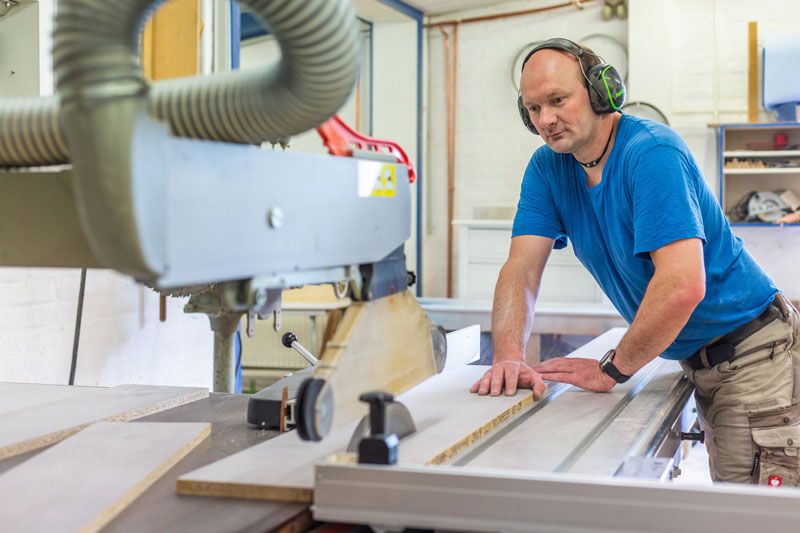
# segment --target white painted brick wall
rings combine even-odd
[[[159,306],[158,295],[151,290],[141,287],[129,278],[105,270],[89,270],[88,274],[76,378],[78,385],[113,385],[123,383],[141,383],[202,386],[210,386],[213,378],[213,339],[206,316],[184,315],[182,309],[185,299],[168,299],[168,320],[162,324],[158,319]],[[80,269],[32,269],[0,267],[0,381],[55,383],[68,383],[80,276]],[[19,12],[39,9],[36,17],[14,16],[0,21],[0,37],[11,39],[22,50],[33,50],[39,52],[38,71],[25,80],[16,96],[29,96],[52,93],[52,68],[51,41],[53,0],[40,0],[37,5],[19,8]],[[0,66],[12,70],[17,56],[6,57],[0,49]]]
[[[160,323],[158,294],[124,276],[106,270],[88,270],[76,378],[78,385],[112,385],[124,383],[139,383],[208,386],[212,383],[212,335],[205,315],[186,315],[181,311],[186,299],[168,298],[167,322]],[[0,381],[55,383],[68,383],[80,276],[78,269],[40,269],[0,268]]]
[[[758,2],[747,0],[674,0],[669,2],[670,14],[668,21],[671,39],[672,101],[673,121],[676,127],[687,125],[703,125],[713,122],[747,122],[748,21],[758,22],[759,44],[769,35],[797,35],[800,24],[800,11],[796,0],[773,0]],[[637,0],[642,9],[649,9],[648,0]],[[764,113],[762,118],[770,120],[770,114]]]

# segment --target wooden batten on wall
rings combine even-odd
[[[757,41],[758,37],[757,22],[751,20],[748,24],[748,123],[755,123],[759,121],[759,104],[758,100],[759,92],[759,75],[758,46]]]
[[[142,40],[142,65],[145,76],[150,80],[158,80],[196,75],[199,71],[200,39],[203,29],[200,13],[199,0],[170,0],[154,14],[146,25]]]

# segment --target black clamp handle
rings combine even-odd
[[[394,401],[394,396],[390,393],[382,391],[375,391],[361,394],[359,400],[369,404],[370,410],[369,414],[370,422],[370,434],[373,436],[384,434],[386,426],[386,406]]]

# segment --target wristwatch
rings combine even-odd
[[[599,362],[599,365],[602,371],[608,375],[619,384],[627,382],[631,376],[624,375],[619,371],[613,363],[613,360],[616,354],[616,349],[610,349]]]

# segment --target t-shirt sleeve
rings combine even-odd
[[[680,150],[670,146],[658,146],[643,154],[634,168],[632,175],[632,195],[634,234],[634,254],[639,259],[650,260],[649,253],[675,241],[690,238],[700,238],[704,245],[706,240],[696,186],[697,179],[704,179],[697,175],[697,170]]]
[[[543,172],[535,154],[531,159],[524,174],[521,188],[521,192],[513,225],[512,237],[523,235],[536,235],[550,238],[555,240],[554,248],[558,249],[563,248],[567,245],[567,239],[564,227],[560,216],[557,212],[552,192],[547,183],[547,177]]]

